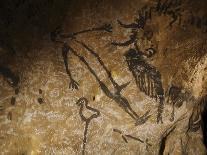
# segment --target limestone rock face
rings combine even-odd
[[[10,155],[19,154],[37,155],[48,154],[62,154],[67,155],[86,154],[90,155],[97,154],[114,154],[118,155],[149,154],[187,154],[191,155],[206,154],[206,149],[204,144],[205,123],[202,127],[202,117],[205,111],[207,95],[207,52],[206,35],[207,31],[205,1],[175,1],[171,0],[167,1],[135,0],[124,1],[108,0],[91,0],[86,2],[79,0],[70,2],[70,6],[61,24],[57,23],[51,33],[47,33],[34,42],[31,48],[24,49],[24,45],[17,49],[16,55],[7,54],[8,48],[1,48],[0,82],[0,154]],[[23,48],[26,52],[17,51]]]

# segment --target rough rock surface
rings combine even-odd
[[[100,0],[84,2],[80,1],[72,2],[72,7],[68,11],[61,26],[62,31],[45,34],[38,42],[34,42],[32,47],[26,52],[20,52],[11,58],[7,58],[6,49],[1,48],[0,86],[0,154],[29,154],[33,155],[46,154],[104,154],[128,155],[139,154],[193,154],[206,154],[206,149],[203,143],[203,131],[201,125],[201,116],[206,103],[207,83],[207,53],[206,35],[207,27],[206,22],[205,1],[185,1],[181,3],[173,1],[174,6],[168,0],[166,4],[162,0],[160,7],[164,6],[163,10],[157,10],[158,1],[142,0],[118,1]],[[154,8],[150,17],[144,15],[145,20],[140,20],[144,14],[139,14],[140,10],[148,11],[150,7]],[[132,44],[120,45],[131,37]],[[126,24],[135,23],[133,27],[127,28]],[[88,28],[89,32],[79,32]],[[174,23],[170,25],[173,20],[177,17]],[[179,13],[182,17],[179,22]],[[122,84],[123,88],[119,89]]]

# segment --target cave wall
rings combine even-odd
[[[13,1],[2,1],[1,9],[0,72],[0,145],[1,154],[128,154],[206,154],[206,149],[204,144],[206,132],[201,116],[205,117],[205,112],[207,85],[206,73],[207,68],[206,41],[206,1],[196,1],[186,0],[181,1],[131,0],[127,1],[105,0],[90,0],[86,2],[81,0],[62,1],[23,1],[17,0]]]

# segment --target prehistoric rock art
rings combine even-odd
[[[78,89],[79,84],[72,78],[71,72],[69,68],[68,67],[68,61],[67,60],[68,56],[67,58],[68,53],[68,49],[69,50],[66,44],[64,44],[62,48],[62,54],[66,70],[67,73],[70,79],[70,83],[69,88],[74,89]]]
[[[144,61],[142,52],[134,50],[135,49],[131,49],[124,55],[126,56],[126,60],[128,64],[130,70],[135,78],[137,86],[139,87],[139,89],[147,95],[158,100],[159,104],[158,108],[157,123],[161,122],[162,124],[162,115],[164,104],[164,91],[162,87],[161,76],[159,72],[160,71],[155,70],[157,69]]]
[[[79,106],[80,106],[79,113],[80,116],[82,121],[85,122],[84,137],[83,139],[82,154],[83,155],[85,154],[85,149],[87,141],[87,134],[89,125],[92,120],[92,119],[96,118],[100,116],[100,111],[89,106],[88,105],[88,100],[85,98],[83,97],[79,99],[76,104]],[[86,118],[88,117],[86,115],[85,117],[83,111],[87,111],[86,110],[93,112],[93,113],[90,117]]]
[[[149,117],[147,114],[150,112],[148,111],[143,115],[141,117],[137,115],[137,114],[131,107],[128,101],[125,97],[121,95],[121,90],[127,86],[128,84],[128,83],[118,87],[120,88],[118,89],[116,89],[116,85],[114,86],[116,90],[115,94],[111,92],[107,86],[102,82],[96,74],[94,70],[90,67],[87,61],[72,48],[68,46],[69,50],[76,56],[86,65],[88,69],[91,73],[96,79],[100,86],[100,87],[107,97],[108,97],[114,100],[119,106],[123,108],[124,111],[136,121],[135,125],[136,124],[142,124],[146,122]],[[112,79],[111,77],[110,79]]]
[[[100,86],[100,87],[107,97],[108,97],[114,100],[119,106],[123,108],[123,110],[133,118],[136,122],[135,124],[138,125],[145,123],[150,116],[148,111],[143,115],[141,117],[137,115],[137,114],[131,107],[127,99],[121,95],[121,91],[129,84],[129,82],[125,84],[121,85],[118,85],[112,77],[110,72],[107,68],[104,63],[101,59],[98,54],[82,42],[73,37],[76,35],[82,33],[94,31],[102,31],[111,32],[112,26],[111,28],[110,24],[104,24],[106,25],[97,28],[93,28],[74,33],[67,35],[55,33],[57,35],[53,35],[54,31],[51,36],[55,36],[56,38],[51,37],[53,38],[51,40],[56,42],[63,43],[62,51],[63,55],[64,62],[66,69],[66,71],[71,81],[70,86],[71,88],[78,89],[78,83],[73,79],[70,71],[68,67],[67,56],[67,52],[71,52],[76,56],[86,65],[88,69],[91,73],[96,79]],[[95,72],[90,66],[83,56],[79,55],[74,49],[62,41],[60,40],[62,38],[70,38],[79,44],[84,48],[85,48],[86,52],[90,52],[98,61],[106,72],[108,76],[108,77],[116,91],[115,93],[112,93],[106,85],[99,78]],[[60,39],[57,39],[59,37]]]
[[[84,30],[70,34],[61,34],[61,32],[62,32],[60,27],[56,28],[55,31],[51,32],[51,35],[50,36],[52,41],[56,42],[63,43],[63,42],[57,39],[58,37],[63,38],[68,38],[72,39],[76,37],[75,36],[80,34],[85,33],[96,31],[102,31],[111,32],[112,27],[110,26],[112,25],[106,24],[102,26],[101,27],[93,28],[85,30]],[[79,84],[74,80],[71,74],[71,72],[69,68],[68,67],[68,63],[67,59],[68,51],[69,50],[66,44],[64,44],[62,48],[62,54],[66,70],[67,73],[69,77],[70,81],[70,83],[69,88],[74,89],[78,89]]]
[[[146,150],[148,150],[148,147],[151,146],[152,146],[149,142],[148,144],[148,139],[145,140],[147,141],[144,141],[139,138],[133,136],[129,134],[123,134],[122,131],[121,131],[118,129],[113,129],[113,131],[120,134],[125,143],[128,143],[128,140],[126,139],[129,139],[137,141],[141,143],[146,143]]]
[[[132,0],[128,1],[122,0],[118,2],[113,0],[92,0],[88,1],[76,0],[69,1],[65,0],[55,1],[51,0],[33,1],[17,0],[11,1],[5,1],[8,7],[1,5],[0,14],[0,149],[2,154],[30,154],[34,155],[43,154],[69,154],[73,155],[80,154],[103,154],[126,155],[144,154],[151,155],[190,154],[206,155],[207,135],[206,128],[207,99],[206,95],[207,89],[206,84],[207,55],[206,34],[207,30],[206,2],[200,0],[196,1],[190,0]],[[47,18],[51,15],[56,18]]]
[[[118,19],[118,23],[124,28],[128,28],[132,29],[132,35],[130,35],[130,39],[124,42],[119,43],[115,42],[111,43],[116,46],[128,46],[133,43],[135,49],[131,49],[125,54],[129,68],[136,80],[136,83],[140,90],[141,91],[145,93],[147,95],[152,97],[159,101],[158,112],[157,119],[157,123],[161,122],[162,123],[163,123],[162,118],[162,113],[164,105],[164,91],[162,87],[161,77],[160,73],[156,69],[156,68],[149,64],[145,61],[144,56],[148,57],[148,58],[152,56],[156,53],[155,49],[151,48],[146,49],[145,53],[142,53],[137,45],[137,41],[140,39],[137,36],[139,29],[143,29],[146,23],[147,19],[151,18],[151,11],[148,15],[148,13],[139,12],[139,17],[135,22],[135,23],[128,24],[124,24],[120,21]]]

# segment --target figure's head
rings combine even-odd
[[[82,97],[75,103],[79,106],[86,104],[88,102],[86,98],[84,97]]]

